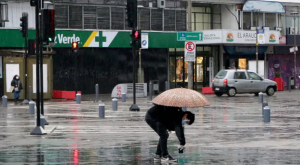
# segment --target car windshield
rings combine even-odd
[[[215,78],[220,79],[226,78],[224,77],[227,75],[227,71],[221,70],[223,71],[219,71],[215,77]]]

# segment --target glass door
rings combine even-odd
[[[194,86],[195,90],[200,90],[203,86],[203,78],[204,74],[203,65],[203,60],[204,58],[200,56],[201,57],[196,57],[196,61],[194,69],[195,69],[194,75],[195,77],[195,84],[194,82],[195,88]]]

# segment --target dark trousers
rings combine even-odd
[[[152,117],[147,113],[145,119],[148,125],[158,134],[160,138],[159,137],[159,142],[158,142],[156,154],[159,155],[165,156],[168,155],[167,146],[167,140],[169,136],[167,130],[163,124]]]

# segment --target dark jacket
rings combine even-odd
[[[17,86],[19,89],[19,91],[23,89],[21,81],[16,79],[13,79],[11,82],[11,86],[14,86],[16,88]],[[18,85],[19,85],[20,86],[18,86]],[[14,93],[14,90],[13,91]]]
[[[175,131],[177,136],[179,140],[181,145],[185,145],[185,138],[182,123],[182,118],[184,115],[184,113],[181,108],[175,107],[169,107],[156,105],[149,109],[147,113],[153,118],[162,123],[167,129],[171,131]]]

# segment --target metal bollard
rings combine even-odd
[[[261,91],[259,94],[259,103],[263,103],[263,93]]]
[[[43,129],[45,129],[45,119],[43,115],[41,113],[40,120],[40,124]]]
[[[122,102],[126,102],[126,93],[122,93]]]
[[[262,115],[264,115],[264,107],[268,106],[268,104],[265,100],[262,105]]]
[[[77,104],[81,104],[81,95],[82,94],[78,93],[76,95],[76,102]]]
[[[187,107],[182,107],[183,112],[184,111],[187,111]]]
[[[2,98],[2,105],[3,107],[7,107],[7,96],[5,94]]]
[[[97,83],[95,86],[95,102],[99,102],[99,86]]]
[[[149,86],[149,100],[152,100],[153,86],[153,85],[150,81]]]
[[[288,84],[289,92],[291,92],[291,77],[289,77],[288,80]]]
[[[113,100],[112,98],[112,109],[115,111],[117,111],[118,107],[118,99],[114,98]]]
[[[264,110],[264,122],[270,122],[270,110],[269,106],[265,106],[263,110]]]
[[[32,88],[33,87],[29,86],[29,101],[33,100],[32,99],[32,94],[33,90],[32,92]]]
[[[167,92],[168,88],[169,90],[168,81],[165,81],[165,89]]]
[[[29,114],[35,114],[35,102],[31,101],[29,103]]]
[[[105,104],[101,103],[103,104],[99,104],[99,117],[101,118],[105,118]]]

